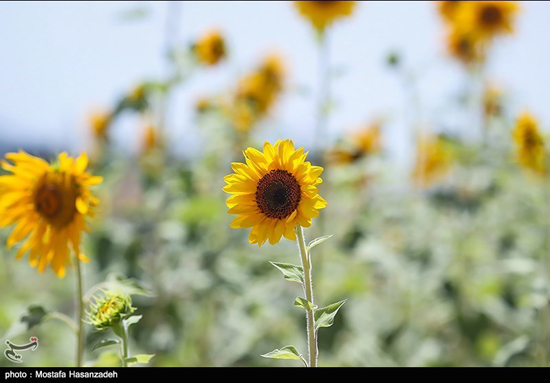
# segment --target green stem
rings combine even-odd
[[[303,230],[301,226],[297,224],[296,229],[297,241],[300,252],[304,275],[304,290],[306,295],[306,299],[314,306],[313,287],[311,273],[311,260],[307,251],[305,241]],[[307,309],[307,327],[308,339],[309,361],[309,367],[316,367],[317,365],[318,350],[317,345],[317,333],[315,330],[315,319],[313,309]]]
[[[122,321],[120,325],[122,331],[120,331],[120,336],[122,340],[122,356],[123,354],[122,361],[123,367],[128,367],[127,360],[130,356],[129,354],[128,335],[128,327],[124,321]]]
[[[83,289],[83,281],[80,260],[78,259],[78,255],[75,254],[77,278],[78,308],[78,318],[77,347],[77,367],[82,367],[83,356],[84,338],[84,312]]]

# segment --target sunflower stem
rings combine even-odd
[[[77,367],[82,367],[83,354],[84,342],[84,311],[83,288],[83,283],[82,272],[80,262],[78,258],[78,254],[75,254],[76,264],[77,281],[78,313],[78,319],[77,348]]]
[[[119,336],[120,336],[122,341],[121,345],[122,351],[122,363],[123,367],[128,367],[127,359],[131,356],[129,355],[128,334],[128,327],[126,323],[125,323],[123,319],[120,324],[121,329],[120,327]]]
[[[296,229],[297,241],[300,253],[304,274],[304,283],[303,285],[306,298],[311,304],[314,307],[311,260],[308,252],[306,246],[303,230],[301,226],[297,224]],[[317,333],[315,329],[315,324],[314,309],[307,309],[307,328],[308,340],[309,362],[309,367],[316,367],[317,365],[318,350],[317,345]]]

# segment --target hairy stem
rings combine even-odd
[[[311,260],[307,251],[302,227],[297,224],[296,229],[297,241],[300,253],[304,274],[304,290],[306,295],[306,299],[314,306],[313,287],[311,273]],[[317,365],[318,350],[317,345],[317,333],[315,330],[315,319],[313,309],[307,309],[307,329],[308,339],[309,361],[309,367],[316,367]]]

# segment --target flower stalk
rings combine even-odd
[[[317,341],[317,333],[315,326],[314,306],[311,259],[306,247],[303,230],[301,226],[297,224],[296,229],[297,241],[300,252],[301,259],[304,275],[304,283],[303,285],[306,298],[311,304],[311,307],[306,310],[307,320],[308,347],[309,353],[309,367],[316,367],[317,365],[318,352]]]
[[[77,367],[82,367],[83,356],[84,342],[84,311],[83,288],[83,282],[82,273],[80,261],[75,253],[76,263],[75,267],[77,276],[77,288],[78,310],[78,320],[77,325],[78,329],[77,336]]]

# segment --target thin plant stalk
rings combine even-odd
[[[121,345],[122,351],[122,361],[123,367],[128,367],[128,365],[127,361],[130,356],[129,352],[128,337],[128,327],[124,321],[122,321],[120,325],[121,328],[120,335],[122,341]]]
[[[77,276],[77,288],[78,310],[78,320],[77,324],[78,328],[77,339],[77,367],[82,367],[84,344],[84,311],[83,288],[83,282],[81,266],[80,261],[77,254],[75,254],[76,263],[75,267]]]
[[[297,241],[300,253],[304,276],[304,285],[303,285],[306,298],[314,308],[314,304],[311,261],[309,254],[306,248],[305,240],[303,230],[301,226],[297,224],[296,229]],[[317,365],[318,352],[317,341],[317,333],[315,329],[315,320],[314,313],[312,308],[307,308],[307,328],[308,340],[309,362],[309,367],[316,367]]]

